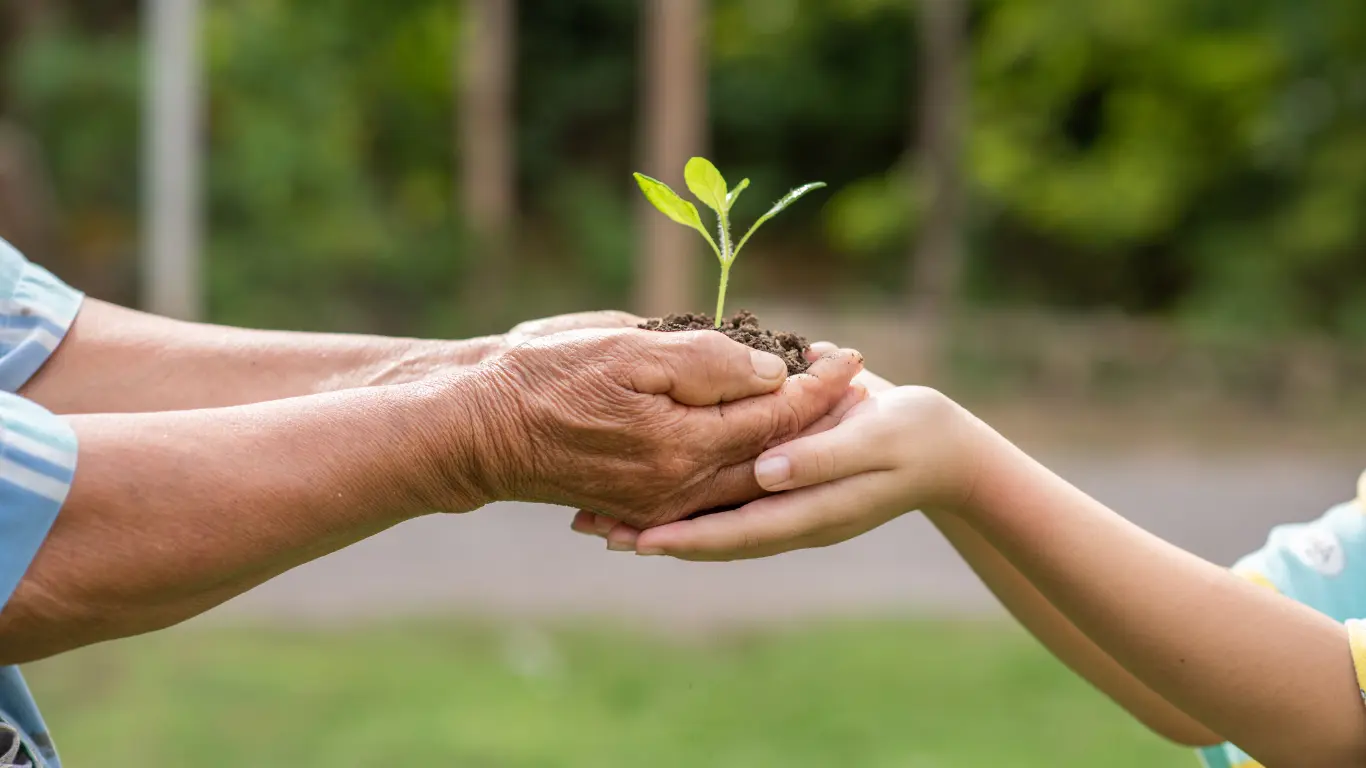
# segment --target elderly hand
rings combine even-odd
[[[614,310],[601,310],[559,315],[546,318],[525,321],[512,328],[502,339],[502,351],[506,351],[532,340],[570,331],[600,329],[635,328],[645,319],[626,312]]]
[[[765,490],[776,493],[738,509],[695,520],[681,521],[645,532],[586,511],[580,511],[571,525],[576,532],[606,537],[612,550],[668,555],[687,560],[730,560],[769,556],[796,549],[826,546],[860,535],[924,503],[932,503],[956,492],[963,462],[950,460],[951,447],[959,444],[966,413],[935,391],[917,387],[899,387],[865,370],[856,376],[848,393],[834,409],[806,430],[798,439],[765,452],[755,476]],[[833,344],[813,345],[812,356],[831,353]],[[773,459],[784,467],[775,475]]]
[[[753,460],[766,449],[796,436],[832,409],[861,368],[861,357],[851,349],[828,353],[805,374],[788,379],[780,358],[753,350],[713,331],[662,333],[634,330],[579,331],[528,341],[485,363],[477,406],[482,440],[476,467],[453,467],[451,479],[474,476],[482,502],[511,499],[586,508],[641,529],[663,524],[706,510],[742,504],[764,495],[753,476]]]

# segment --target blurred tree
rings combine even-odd
[[[461,179],[460,198],[463,202],[464,214],[474,232],[491,245],[503,246],[515,215],[515,161],[512,148],[514,134],[513,95],[517,5],[515,0],[467,0],[454,60],[459,63],[460,103],[458,108]]]
[[[481,252],[463,294],[463,301],[480,314],[488,314],[507,290],[508,263],[514,252],[510,239],[516,214],[514,94],[517,0],[466,0],[460,22],[464,33],[458,36],[454,60],[459,66],[459,103],[457,111],[459,128],[461,189],[458,197],[463,202],[463,214]]]
[[[925,218],[914,250],[912,292],[915,330],[922,340],[921,364],[927,377],[933,377],[940,358],[940,343],[952,323],[962,268],[965,193],[961,137],[965,128],[966,86],[964,73],[967,12],[966,0],[920,0],[921,80],[920,122],[916,143],[919,155],[914,182],[918,183]],[[907,219],[918,211],[907,210]]]
[[[971,304],[1116,311],[1172,318],[1202,331],[1259,334],[1308,331],[1366,335],[1366,136],[1366,5],[1356,0],[1206,0],[1117,0],[1092,4],[1045,0],[962,0],[969,10],[965,72],[972,94],[965,145],[968,247],[962,248],[962,292]],[[521,0],[514,46],[519,264],[501,294],[555,306],[645,301],[645,290],[679,290],[652,309],[695,307],[691,279],[706,264],[693,253],[631,271],[662,219],[631,231],[632,169],[675,175],[712,129],[710,154],[729,175],[752,177],[741,218],[809,177],[832,184],[824,211],[780,219],[735,278],[737,297],[771,289],[762,277],[782,269],[781,292],[904,302],[906,283],[919,283],[910,253],[932,237],[922,227],[941,220],[911,180],[934,159],[919,141],[927,95],[906,106],[925,74],[929,39],[911,35],[918,6],[905,0],[716,0],[674,4],[657,0]],[[464,4],[440,0],[209,0],[208,13],[210,310],[218,319],[297,326],[443,332],[473,322],[455,296],[473,268],[460,219],[450,202],[464,151],[452,137],[453,52]],[[139,57],[135,0],[88,3],[15,1],[0,16],[8,20],[21,5],[49,18],[4,45],[0,114],[36,138],[61,214],[62,241],[100,295],[128,299],[137,240]],[[695,36],[648,21],[648,14],[684,14],[696,3]],[[691,65],[645,74],[644,64],[689,54],[672,43],[697,39]],[[671,125],[658,105],[698,102]]]
[[[56,247],[56,209],[48,175],[44,167],[40,150],[33,136],[14,123],[0,120],[0,235],[31,258],[53,270],[76,279],[70,264],[63,263]]]
[[[705,0],[646,0],[642,38],[645,72],[641,103],[643,107],[640,164],[642,171],[683,191],[682,169],[689,158],[702,153],[706,118]],[[696,235],[658,215],[643,199],[637,202],[637,229],[641,233],[636,304],[640,311],[648,315],[692,311],[698,247]]]
[[[13,120],[0,120],[0,234],[32,258],[75,279],[79,276],[69,263],[62,263],[56,244],[57,213],[49,177],[37,139],[31,132]],[[52,7],[35,0],[15,0],[0,10],[0,52],[0,72],[8,71],[17,42],[31,35],[51,16]],[[8,78],[0,78],[0,106],[8,102]]]

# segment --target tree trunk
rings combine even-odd
[[[702,0],[645,0],[642,31],[644,69],[639,163],[641,171],[683,191],[683,168],[689,158],[703,152],[706,121],[706,3]],[[696,234],[658,214],[642,197],[638,197],[637,217],[639,238],[635,304],[639,312],[650,315],[694,310],[694,279],[698,271],[700,243]]]
[[[516,212],[514,84],[517,0],[467,0],[457,57],[459,102],[457,110],[459,171],[458,194],[464,220],[475,240],[476,254],[470,269],[465,301],[473,316],[499,324],[509,289],[510,260],[513,256],[512,230]]]
[[[462,43],[460,105],[459,110],[461,157],[461,198],[468,223],[478,235],[494,242],[503,240],[509,233],[515,213],[513,83],[516,16],[516,0],[467,0]]]
[[[919,237],[914,246],[912,270],[912,308],[915,332],[920,340],[919,364],[926,379],[938,375],[942,354],[956,308],[963,258],[962,234],[966,209],[963,164],[963,142],[967,96],[965,52],[967,0],[921,0],[920,35],[922,97],[918,106],[919,118],[915,140],[918,151],[914,181],[924,213]]]
[[[0,235],[31,259],[71,278],[69,269],[63,269],[54,261],[57,257],[56,238],[56,209],[55,200],[38,145],[30,134],[14,124],[0,119]]]

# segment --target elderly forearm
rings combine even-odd
[[[75,482],[53,529],[0,620],[0,663],[24,662],[95,642],[152,630],[187,619],[277,574],[433,508],[460,512],[481,505],[477,492],[462,486],[477,413],[463,398],[476,374],[462,374],[449,383],[370,388],[234,408],[152,414],[80,416],[70,419],[80,442]]]
[[[1138,528],[1057,477],[997,436],[982,466],[980,483],[964,515],[1057,609],[1111,657],[1158,694],[1271,768],[1366,765],[1366,720],[1345,627],[1307,607],[1253,585]]]
[[[171,320],[87,299],[62,345],[20,393],[58,413],[129,413],[233,406],[365,386],[412,382],[454,367],[475,364],[499,348],[497,337],[459,341],[437,341],[353,335],[246,330]]]

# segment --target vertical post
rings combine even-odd
[[[148,0],[144,6],[145,28],[145,75],[148,85],[144,117],[144,241],[141,271],[141,302],[146,309],[158,314],[185,319],[197,319],[202,316],[200,174],[200,63],[198,53],[198,0]]]
[[[486,244],[502,244],[510,229],[515,213],[515,190],[513,106],[515,54],[516,0],[466,0],[461,49],[457,58],[460,99],[458,120],[460,127],[461,186],[460,195],[467,223]]]
[[[967,90],[964,71],[967,3],[963,0],[921,0],[919,18],[922,87],[917,134],[914,138],[918,151],[914,181],[927,205],[918,241],[914,247],[912,268],[914,325],[922,344],[918,356],[923,376],[935,375],[958,293],[963,256],[962,234],[965,214],[965,196],[962,156]]]
[[[642,33],[645,72],[643,80],[640,165],[643,172],[683,190],[682,170],[687,160],[703,151],[706,120],[706,0],[645,0]],[[649,315],[692,310],[698,250],[697,236],[655,212],[643,198],[638,198],[637,214],[640,258],[636,278],[636,302],[639,312]]]
[[[466,312],[481,323],[476,329],[490,332],[511,319],[505,316],[510,279],[513,238],[512,227],[516,212],[514,95],[515,49],[517,0],[465,0],[455,59],[457,91],[458,200],[462,217],[480,251],[468,270],[461,301]]]

